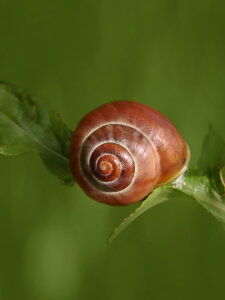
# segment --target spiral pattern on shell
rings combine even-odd
[[[128,101],[117,101],[103,105],[89,113],[80,121],[74,133],[72,138],[70,158],[71,169],[76,181],[81,186],[88,196],[98,201],[113,205],[127,205],[142,200],[152,191],[155,186],[160,185],[172,180],[184,171],[187,165],[189,154],[188,147],[176,129],[168,119],[160,113],[153,109],[145,105],[139,103]]]

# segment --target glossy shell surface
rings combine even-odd
[[[71,144],[70,159],[71,169],[75,179],[88,196],[98,201],[113,205],[127,205],[142,200],[152,191],[154,187],[171,181],[177,177],[186,169],[189,158],[189,150],[187,145],[173,124],[161,113],[143,104],[130,101],[117,101],[102,105],[89,113],[80,121],[73,135]]]

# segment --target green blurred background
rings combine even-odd
[[[60,113],[68,125],[73,128],[84,114],[98,105],[114,99],[128,99],[145,103],[159,110],[169,117],[180,131],[190,146],[192,155],[192,164],[196,163],[203,139],[211,122],[222,132],[224,128],[225,96],[225,2],[217,0],[151,0],[147,1],[87,0],[80,1],[68,0],[22,0],[18,1],[0,0],[0,79],[28,88],[33,95]],[[221,299],[225,297],[225,233],[218,222],[193,200],[181,198],[164,203],[146,213],[137,220],[105,250],[104,244],[110,232],[134,207],[116,208],[102,205],[87,198],[78,186],[71,188],[61,185],[58,179],[48,173],[38,157],[31,153],[20,157],[12,158],[0,157],[0,300],[24,300],[121,299]]]

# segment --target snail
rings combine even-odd
[[[174,180],[178,177],[186,170],[189,159],[189,150],[188,146],[172,123],[161,113],[143,104],[131,101],[115,101],[103,105],[88,113],[79,123],[73,134],[70,151],[70,164],[72,173],[76,181],[90,198],[106,204],[119,206],[131,204],[142,200],[150,194],[155,187],[165,184]]]

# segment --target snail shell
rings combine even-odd
[[[75,179],[88,196],[98,201],[112,205],[128,205],[139,201],[143,199],[152,191],[154,187],[164,184],[173,180],[183,173],[187,167],[189,156],[189,148],[173,124],[163,115],[159,112],[143,104],[130,101],[117,101],[102,105],[89,113],[80,121],[73,135],[72,139],[70,157],[71,170]]]

